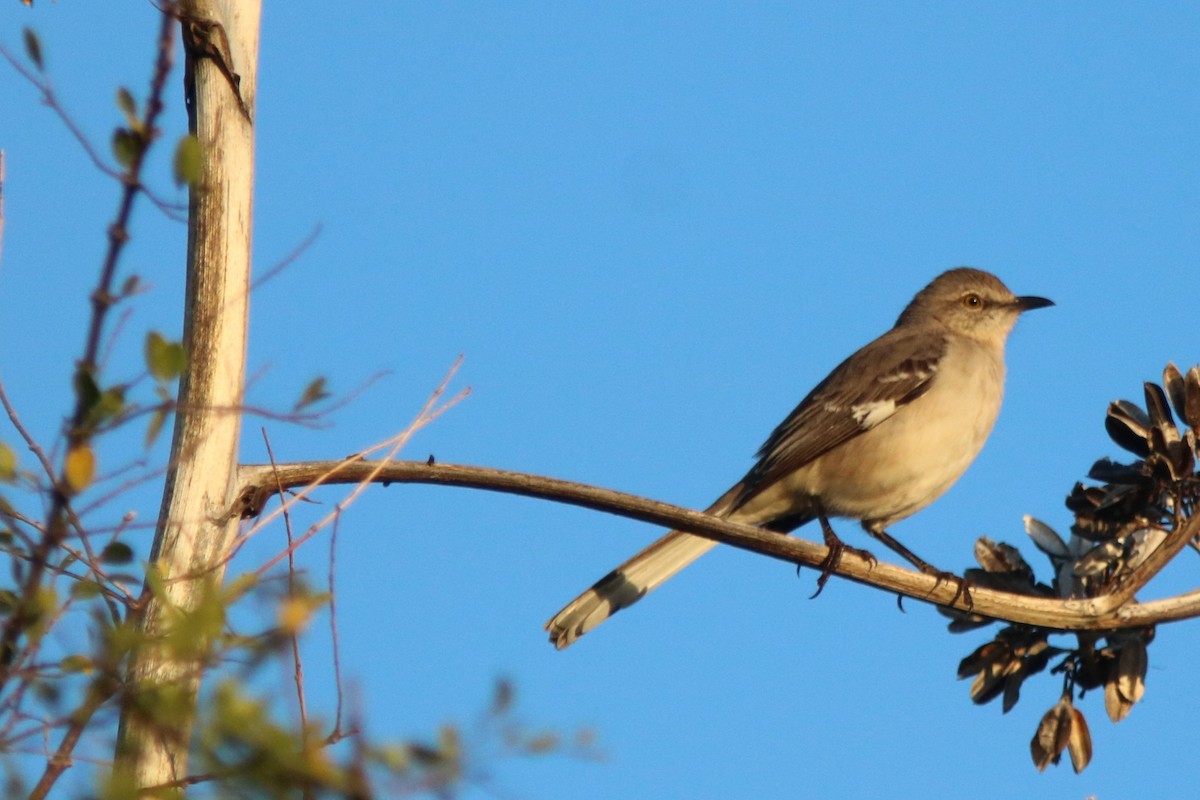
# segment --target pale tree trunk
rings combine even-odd
[[[165,631],[174,609],[194,609],[205,586],[219,585],[224,571],[223,561],[239,521],[230,513],[235,487],[246,350],[254,161],[254,115],[260,0],[193,0],[180,4],[190,84],[195,79],[190,119],[204,158],[201,178],[191,192],[184,339],[189,361],[181,383],[172,450],[152,557],[165,579],[165,598],[150,600],[140,619],[145,633],[151,640]],[[186,775],[188,747],[200,677],[200,664],[175,657],[167,647],[146,645],[131,656],[129,676],[134,700],[123,712],[116,766],[143,788],[177,781]],[[168,706],[175,708],[167,723],[149,717]]]

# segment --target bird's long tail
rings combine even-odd
[[[635,555],[601,579],[558,612],[545,625],[551,642],[560,650],[568,646],[620,610],[633,604],[715,546],[715,541],[680,531],[672,531]],[[708,509],[707,513],[725,516],[733,499],[741,489],[735,486]]]
[[[545,626],[555,647],[562,650],[620,610],[629,606],[660,585],[716,545],[715,541],[677,531],[673,531],[634,556],[600,580],[557,613]]]

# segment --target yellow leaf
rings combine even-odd
[[[91,484],[95,477],[96,461],[94,453],[88,445],[79,445],[68,452],[64,464],[64,477],[67,488],[73,493],[81,492]]]
[[[14,479],[16,475],[16,466],[17,462],[16,455],[12,449],[0,440],[0,481],[10,481]]]
[[[294,597],[288,599],[281,603],[277,616],[277,624],[282,631],[290,635],[298,634],[306,627],[313,611],[313,606],[306,598]]]

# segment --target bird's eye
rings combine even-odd
[[[965,307],[969,309],[980,309],[984,304],[982,298],[977,293],[968,293],[963,297],[962,302]]]

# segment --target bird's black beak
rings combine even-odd
[[[1054,306],[1054,302],[1046,298],[1034,296],[1021,296],[1016,299],[1015,305],[1022,312],[1045,307]]]

